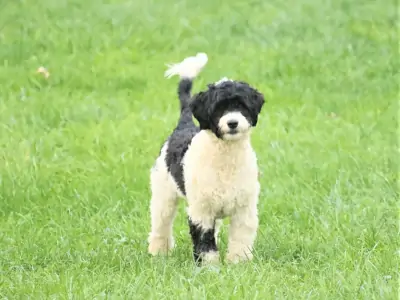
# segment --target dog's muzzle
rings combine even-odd
[[[232,140],[236,140],[241,138],[243,134],[245,134],[251,127],[249,122],[243,114],[239,111],[235,111],[227,113],[221,117],[218,123],[219,130],[223,139]]]

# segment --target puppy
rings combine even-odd
[[[196,56],[185,59],[182,63],[173,65],[166,71],[165,76],[180,75],[178,94],[180,102],[180,116],[176,127],[163,145],[156,161],[151,170],[151,228],[148,251],[154,255],[167,252],[174,247],[173,222],[177,210],[178,198],[186,197],[188,220],[193,246],[193,257],[197,263],[219,262],[219,255],[216,241],[221,220],[226,217],[230,217],[229,236],[227,260],[234,263],[252,259],[252,251],[258,227],[258,215],[257,206],[260,187],[258,179],[258,170],[257,159],[250,142],[251,129],[256,126],[259,114],[264,104],[264,96],[254,88],[246,83],[225,78],[214,84],[209,84],[207,89],[191,97],[192,82],[208,60],[206,53],[200,53]],[[194,124],[192,115],[199,122],[199,128]]]

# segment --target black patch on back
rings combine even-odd
[[[183,194],[186,195],[184,180],[182,161],[187,150],[193,138],[200,130],[193,122],[192,113],[190,106],[191,95],[190,94],[192,87],[192,79],[181,79],[178,86],[178,94],[180,102],[180,116],[176,127],[167,141],[168,145],[165,159],[168,170],[176,182],[178,187]]]
[[[186,195],[184,179],[182,161],[187,150],[193,138],[200,130],[193,122],[182,122],[178,126],[171,135],[168,140],[168,145],[166,157],[165,159],[168,170],[174,179],[178,186],[181,192]]]

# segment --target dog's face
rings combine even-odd
[[[235,81],[225,81],[221,83],[208,85],[208,90],[195,95],[190,105],[194,116],[198,121],[201,129],[206,129],[210,130],[219,138],[232,141],[241,139],[247,135],[252,127],[256,126],[258,120],[258,116],[264,103],[264,96],[255,89],[249,86],[247,83]]]

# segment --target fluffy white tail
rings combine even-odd
[[[168,68],[164,74],[165,77],[170,78],[175,75],[179,75],[183,79],[194,79],[201,71],[208,61],[208,57],[206,53],[196,53],[198,55],[185,58],[182,62],[174,64],[167,64]]]

